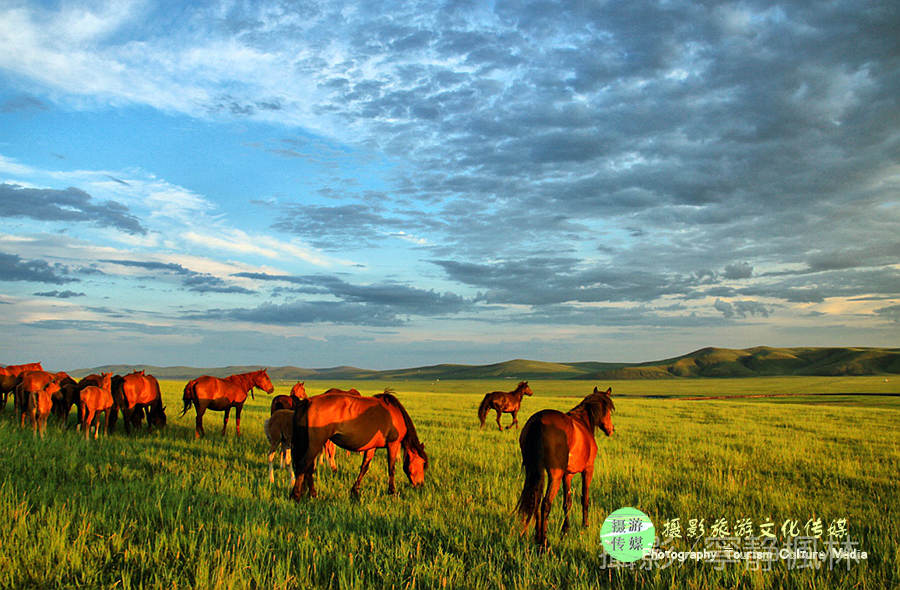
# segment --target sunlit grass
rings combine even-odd
[[[338,453],[339,473],[318,470],[319,498],[296,505],[287,499],[287,475],[276,472],[276,486],[268,483],[262,427],[271,397],[259,394],[244,409],[241,438],[235,437],[233,414],[226,437],[220,436],[222,413],[206,413],[207,438],[193,440],[193,412],[178,420],[182,383],[162,381],[171,424],[164,432],[127,437],[120,433],[88,443],[72,432],[50,427],[44,442],[16,426],[8,409],[0,421],[0,587],[197,587],[470,588],[595,587],[611,579],[629,580],[650,587],[888,587],[898,579],[897,475],[900,464],[899,411],[893,408],[770,402],[780,398],[733,401],[687,401],[636,396],[757,393],[882,392],[883,379],[780,379],[613,382],[616,434],[608,439],[599,432],[597,470],[592,487],[592,526],[584,531],[577,523],[566,538],[560,537],[561,497],[551,517],[550,554],[541,557],[518,532],[512,511],[522,484],[516,431],[479,430],[476,409],[485,391],[514,388],[510,381],[306,384],[312,394],[331,386],[355,385],[368,395],[392,385],[415,421],[432,461],[425,489],[413,490],[403,480],[397,498],[386,494],[386,464],[381,450],[363,484],[362,502],[351,501],[348,491],[358,469],[359,457]],[[743,566],[687,563],[663,569],[607,569],[599,537],[600,524],[609,511],[630,505],[647,512],[659,528],[666,519],[717,518],[773,521],[848,518],[851,534],[869,554],[868,561],[839,570],[789,571],[779,562],[771,572],[750,572]],[[524,401],[520,421],[541,407],[567,410],[594,385],[569,381],[531,382],[536,395]],[[575,485],[574,522],[580,523],[579,485]],[[287,393],[291,383],[279,383],[276,394]]]

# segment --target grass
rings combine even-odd
[[[900,470],[899,409],[874,396],[815,396],[811,393],[898,393],[897,382],[874,378],[775,378],[771,379],[613,382],[616,434],[608,439],[599,432],[597,470],[591,489],[592,526],[580,528],[579,488],[576,484],[573,531],[561,538],[561,497],[551,516],[551,552],[541,557],[518,532],[512,512],[522,484],[516,431],[479,430],[474,411],[485,391],[513,389],[510,380],[355,384],[368,395],[392,384],[412,416],[432,460],[425,488],[414,491],[402,480],[397,498],[386,494],[386,467],[381,450],[363,484],[363,501],[351,502],[348,491],[358,469],[358,457],[339,453],[339,472],[319,471],[317,499],[297,505],[288,500],[286,474],[277,473],[274,487],[267,480],[262,424],[271,398],[260,394],[244,408],[241,438],[234,436],[233,415],[226,438],[220,435],[221,413],[206,414],[207,438],[193,441],[193,412],[177,420],[182,382],[162,381],[171,425],[163,432],[127,437],[119,432],[97,443],[51,426],[44,441],[17,427],[8,408],[0,420],[0,587],[243,588],[592,588],[610,581],[651,588],[768,587],[886,588],[898,585],[900,572],[897,474]],[[604,516],[623,505],[646,511],[660,531],[665,520],[703,518],[708,529],[716,519],[785,522],[847,518],[850,534],[868,554],[868,560],[835,569],[792,570],[781,560],[769,571],[751,571],[746,565],[676,562],[665,568],[610,568],[598,534]],[[536,396],[524,400],[521,422],[539,408],[569,409],[593,388],[591,382],[531,381]],[[698,401],[665,398],[693,395],[735,395],[761,392],[797,394],[804,397]],[[353,383],[306,383],[310,393]],[[669,546],[684,551],[693,543],[681,538]],[[825,397],[854,402],[818,405]],[[276,394],[287,393],[292,383],[279,383]]]

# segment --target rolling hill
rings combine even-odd
[[[374,380],[497,379],[670,379],[700,377],[740,377],[797,375],[812,376],[838,376],[895,374],[900,373],[900,348],[830,348],[818,347],[796,348],[776,348],[761,346],[747,349],[706,348],[675,358],[642,363],[618,363],[588,362],[558,363],[519,359],[485,365],[443,364],[413,368],[379,371],[347,366],[313,369],[292,366],[268,367],[268,373],[273,380]],[[79,377],[90,373],[107,372],[122,374],[141,369],[163,379],[190,379],[204,374],[222,377],[261,368],[257,366],[232,366],[213,368],[201,368],[186,366],[161,367],[146,365],[107,365],[72,371],[73,376]]]

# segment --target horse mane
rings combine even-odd
[[[586,397],[576,406],[566,414],[575,417],[582,417],[589,427],[593,430],[608,412],[612,412],[615,408],[614,403],[610,396],[611,389],[601,392],[595,387],[594,392]]]
[[[403,417],[407,432],[402,441],[403,445],[411,448],[424,459],[425,468],[427,469],[429,462],[423,443],[419,440],[416,429],[409,415],[399,400],[394,394],[394,390],[390,388],[385,388],[384,392],[373,396],[381,401],[398,409]]]

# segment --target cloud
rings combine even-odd
[[[24,217],[43,221],[74,222],[87,222],[104,227],[113,227],[131,234],[146,234],[147,230],[141,224],[137,218],[130,214],[128,208],[120,203],[110,200],[98,204],[88,193],[73,187],[63,190],[26,188],[11,184],[0,184],[0,217]]]
[[[168,263],[152,261],[102,259],[100,262],[122,266],[136,268],[180,277],[182,285],[189,290],[201,293],[254,294],[255,291],[236,285],[226,283],[223,279],[208,273],[202,273],[191,270],[177,263]]]
[[[62,284],[79,281],[77,278],[65,276],[68,272],[68,268],[62,265],[52,265],[42,260],[24,260],[17,255],[13,254],[0,253],[0,281],[24,281],[57,284]]]
[[[728,302],[717,299],[714,304],[714,308],[721,313],[725,318],[729,319],[737,317],[741,318],[745,318],[749,315],[753,316],[768,317],[770,313],[769,307],[761,303],[753,301],[740,301]]]
[[[80,297],[85,296],[85,293],[68,290],[61,291],[53,290],[54,291],[37,292],[32,295],[36,296],[64,299],[76,297]]]

